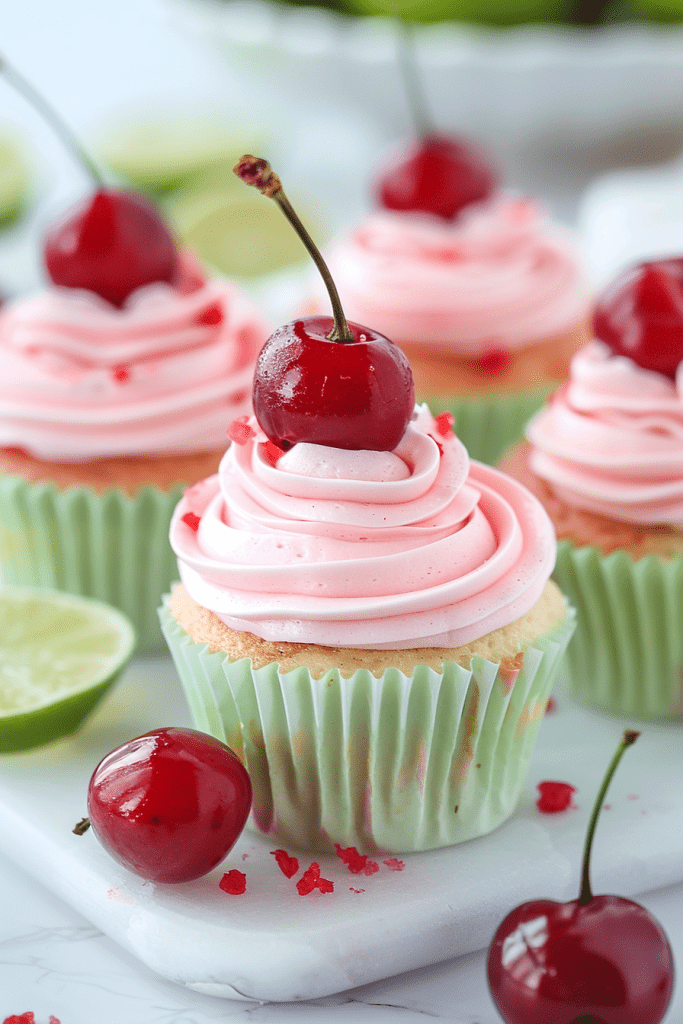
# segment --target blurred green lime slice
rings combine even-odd
[[[119,176],[146,190],[162,193],[201,181],[217,178],[230,184],[237,183],[231,169],[244,152],[260,152],[264,147],[265,133],[244,124],[223,119],[190,115],[174,118],[160,114],[121,122],[102,133],[95,146],[102,161]]]
[[[129,620],[117,610],[99,601],[55,591],[27,588],[0,587],[0,753],[27,749],[69,734],[82,724],[131,658],[135,644],[135,633]]]
[[[195,248],[205,262],[228,277],[254,278],[305,262],[308,258],[304,246],[276,203],[247,188],[233,175],[238,189],[190,189],[168,196],[164,204],[164,210],[171,225],[184,243]],[[288,192],[289,197],[305,225],[319,244],[324,243],[326,233],[316,213],[312,211],[306,200]]]
[[[30,178],[26,157],[18,140],[3,133],[0,136],[0,228],[15,221],[21,214],[28,195]]]

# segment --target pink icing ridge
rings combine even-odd
[[[465,208],[453,221],[417,214],[382,212],[370,216],[354,232],[338,241],[327,258],[347,314],[355,322],[370,324],[397,342],[422,342],[472,357],[494,348],[517,349],[560,333],[587,317],[588,294],[573,246],[563,231],[553,226],[534,203],[498,192],[491,200]]]
[[[224,447],[226,426],[233,417],[249,412],[254,363],[270,329],[250,299],[229,282],[196,276],[196,267],[187,259],[196,287],[188,292],[162,282],[139,288],[119,310],[89,291],[54,287],[7,305],[0,314],[0,343],[3,371],[0,381],[0,447],[20,447],[39,458],[55,461],[83,461],[107,456],[188,453]]]
[[[683,530],[683,371],[680,366],[677,381],[641,368],[624,356],[614,356],[604,344],[595,340],[578,352],[572,361],[570,381],[528,425],[527,436],[533,446],[528,463],[535,474],[549,482],[560,498],[569,504],[622,521],[646,525],[668,525]]]
[[[257,436],[243,445],[232,445],[222,460],[219,473],[190,495],[194,512],[202,517],[196,533],[181,520],[189,509],[188,499],[181,500],[171,524],[171,544],[177,556],[181,577],[193,599],[216,613],[229,627],[249,631],[267,640],[388,649],[462,645],[520,617],[538,600],[554,565],[555,533],[541,504],[521,485],[495,469],[470,461],[463,446],[453,434],[444,439],[426,407],[421,407],[394,454],[407,462],[412,474],[406,480],[325,480],[278,471],[265,463],[259,449],[260,431],[254,418],[251,422]]]

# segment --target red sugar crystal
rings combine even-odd
[[[259,447],[260,452],[263,458],[271,467],[275,467],[279,459],[285,452],[270,440],[265,443],[260,444]]]
[[[188,525],[193,531],[197,532],[200,522],[200,517],[191,512],[188,512],[181,517],[182,521]]]
[[[246,444],[249,439],[255,435],[253,430],[248,422],[249,417],[245,415],[233,420],[228,427],[226,432],[229,439],[234,442],[240,445]]]
[[[349,887],[349,891],[358,894],[366,892],[366,890],[364,889],[358,889],[353,887]]]
[[[121,365],[113,368],[113,375],[114,379],[120,383],[126,383],[130,378],[130,371],[125,365]]]
[[[317,862],[313,862],[305,871],[301,878],[296,884],[299,894],[303,896],[311,893],[315,888],[319,889],[321,893],[334,892],[334,883],[330,880],[321,877],[320,872],[320,867]]]
[[[553,781],[543,781],[538,784],[539,797],[536,803],[537,809],[543,813],[552,814],[567,810],[572,804],[572,796],[576,791],[575,787],[565,782]]]
[[[393,857],[383,861],[384,865],[388,867],[391,871],[401,871],[404,869],[405,865],[403,861]]]
[[[298,859],[294,856],[289,856],[285,850],[280,849],[270,852],[275,858],[278,865],[287,878],[293,877],[297,872],[299,868],[299,864]]]
[[[473,361],[475,369],[482,373],[493,375],[498,375],[503,373],[508,369],[511,359],[510,351],[499,348],[494,348],[484,353]]]
[[[343,849],[339,844],[335,844],[336,854],[348,868],[351,873],[360,874],[371,875],[379,870],[379,865],[375,862],[368,859],[367,855],[361,855],[354,846]]]
[[[211,326],[221,324],[223,317],[221,306],[219,302],[215,302],[202,311],[197,318],[197,324],[202,325]]]
[[[237,869],[233,869],[224,874],[219,883],[220,889],[230,895],[238,895],[243,894],[246,890],[246,875]]]
[[[438,433],[442,436],[447,436],[451,433],[455,420],[454,416],[449,411],[444,411],[435,417],[435,421]]]

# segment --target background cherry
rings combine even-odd
[[[616,354],[627,356],[644,369],[653,370],[675,379],[677,367],[683,358],[683,258],[641,262],[619,275],[598,301],[594,317],[595,334]]]
[[[253,387],[253,407],[258,422],[270,440],[285,450],[300,441],[353,450],[392,450],[401,440],[413,412],[415,398],[412,372],[406,356],[392,341],[372,330],[346,321],[336,289],[321,255],[283,193],[280,181],[264,160],[245,155],[235,168],[235,174],[276,200],[299,234],[321,273],[329,292],[334,314],[333,318],[320,316],[304,318],[278,328],[264,345],[256,364]]]
[[[45,241],[44,254],[46,270],[55,284],[73,288],[84,288],[95,292],[115,306],[120,306],[131,292],[144,285],[158,281],[173,282],[178,271],[178,257],[174,240],[165,222],[154,205],[142,196],[127,190],[107,188],[97,167],[78,140],[52,108],[24,77],[0,57],[0,72],[43,116],[82,165],[93,181],[95,192],[71,210],[49,230]]]
[[[546,899],[523,904],[511,912],[498,928],[489,950],[488,979],[493,999],[506,1024],[660,1024],[670,1002],[674,978],[673,953],[662,927],[642,905],[616,895],[592,895],[589,878],[590,850],[597,820],[609,783],[624,750],[638,738],[638,732],[626,731],[612,760],[595,803],[588,829],[583,858],[582,884],[579,899],[564,903]]]
[[[251,808],[252,790],[248,773],[238,758],[227,746],[211,736],[189,729],[165,728],[153,731],[128,741],[109,753],[95,768],[88,789],[88,818],[73,830],[80,834],[91,824],[100,842],[114,859],[142,877],[155,882],[180,882],[192,880],[206,874],[222,861],[241,834]]]

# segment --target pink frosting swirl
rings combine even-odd
[[[186,257],[184,287],[155,282],[132,293],[120,310],[90,291],[53,287],[7,305],[0,314],[0,350],[3,368],[0,377],[0,447],[20,447],[39,458],[54,461],[84,461],[109,456],[189,453],[224,447],[226,426],[236,416],[249,410],[254,361],[270,330],[250,299],[230,283],[209,278]]]
[[[594,340],[573,357],[569,383],[554,395],[547,407],[534,417],[527,427],[527,437],[533,446],[528,463],[535,474],[549,482],[557,494],[569,504],[622,521],[645,525],[667,525],[683,530],[683,363],[679,365],[676,383],[662,374],[641,368],[624,356],[613,355],[605,344]]]
[[[499,193],[490,200],[468,206],[452,222],[422,214],[381,212],[373,215],[333,247],[328,260],[347,315],[356,322],[370,324],[397,342],[422,342],[474,357],[494,348],[518,349],[570,328],[587,315],[588,295],[572,244],[559,228],[553,227],[534,203]]]
[[[342,451],[309,444],[296,445],[273,465],[255,418],[243,444],[234,443],[223,458],[218,475],[188,490],[174,513],[170,534],[182,579],[191,596],[233,628],[253,633],[267,640],[379,649],[462,645],[520,617],[538,600],[554,566],[555,534],[542,505],[520,484],[493,468],[469,461],[465,448],[449,429],[443,434],[424,405],[417,412],[395,452]]]

